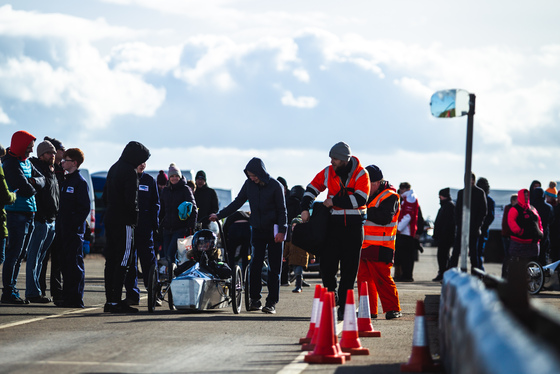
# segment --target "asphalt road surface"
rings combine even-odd
[[[305,274],[311,286],[299,294],[292,293],[293,286],[282,287],[276,315],[243,311],[236,316],[230,308],[217,311],[193,312],[170,311],[166,305],[149,314],[146,304],[147,294],[143,291],[138,313],[125,315],[103,313],[104,295],[103,274],[104,260],[99,254],[86,257],[86,280],[85,309],[64,309],[52,305],[31,304],[19,306],[0,304],[0,373],[186,373],[314,373],[400,373],[400,364],[407,362],[411,352],[416,300],[425,300],[431,352],[433,356],[438,356],[437,316],[441,284],[431,281],[437,271],[435,248],[426,248],[416,264],[413,283],[397,283],[403,314],[401,319],[385,320],[383,313],[373,323],[374,328],[382,333],[380,338],[361,338],[362,345],[370,349],[369,356],[352,356],[351,360],[342,365],[309,365],[304,363],[299,338],[305,336],[309,327],[314,288],[320,281],[317,274]],[[560,311],[559,292],[546,290],[536,297]],[[487,271],[496,275],[500,274],[500,264],[488,264]],[[23,296],[25,283],[24,263],[18,282]]]

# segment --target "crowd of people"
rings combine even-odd
[[[247,178],[235,199],[220,211],[216,191],[209,187],[203,170],[198,171],[194,181],[188,181],[174,162],[155,179],[144,171],[151,152],[142,144],[132,140],[125,147],[120,157],[108,171],[103,197],[107,207],[104,219],[107,240],[105,250],[105,313],[135,313],[140,300],[138,261],[141,265],[144,287],[148,285],[148,270],[159,261],[175,262],[178,239],[209,229],[214,221],[226,219],[224,230],[230,268],[240,262],[244,271],[248,266],[250,301],[249,310],[274,314],[280,298],[280,286],[290,284],[288,272],[293,271],[294,293],[309,285],[303,278],[303,272],[316,258],[292,242],[292,232],[315,219],[311,213],[316,198],[324,191],[328,193],[322,204],[328,213],[319,263],[323,285],[335,294],[339,321],[344,318],[347,291],[367,281],[369,294],[371,317],[378,318],[378,298],[386,319],[400,318],[402,314],[396,282],[413,282],[414,263],[422,249],[419,240],[425,226],[418,197],[409,182],[402,182],[397,189],[384,178],[382,170],[376,165],[363,166],[345,142],[338,142],[329,151],[330,165],[319,171],[306,187],[294,186],[291,190],[283,177],[272,178],[261,159],[255,157],[249,161],[244,171]],[[47,136],[36,147],[36,157],[30,157],[35,147],[36,138],[25,130],[13,134],[10,146],[5,150],[1,145],[0,194],[1,215],[0,260],[3,265],[1,302],[14,304],[51,303],[61,307],[83,308],[84,282],[85,278],[83,244],[90,207],[89,188],[79,169],[86,157],[79,148],[65,148],[61,141]],[[542,263],[559,260],[560,216],[556,183],[552,181],[545,191],[537,180],[527,189],[520,189],[505,208],[502,226],[504,257],[503,276],[512,261],[538,260]],[[463,189],[458,192],[455,203],[448,187],[438,192],[441,206],[435,219],[433,237],[437,246],[438,273],[432,281],[442,281],[445,270],[458,265],[461,247]],[[484,270],[484,252],[494,218],[495,202],[490,196],[489,181],[472,175],[469,239],[468,252],[472,269]],[[20,295],[17,285],[19,270],[24,258],[26,265],[25,296]],[[267,286],[268,294],[263,304],[261,275],[265,258],[268,264]],[[51,262],[50,297],[47,296],[46,270],[49,258]],[[251,212],[240,211],[247,201]]]

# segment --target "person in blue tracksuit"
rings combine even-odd
[[[56,305],[61,307],[84,308],[83,298],[84,290],[85,274],[83,252],[83,240],[86,228],[86,220],[90,212],[90,200],[89,187],[86,181],[80,173],[79,168],[84,160],[84,153],[76,147],[65,150],[62,161],[62,166],[65,172],[64,180],[61,185],[59,207],[59,211],[56,222],[56,235],[59,241],[61,266],[63,283],[62,290],[62,300],[56,301]]]
[[[262,160],[258,158],[251,158],[244,171],[247,178],[238,195],[233,202],[216,214],[211,214],[209,218],[212,221],[228,217],[237,211],[248,200],[251,212],[249,220],[251,227],[251,236],[252,254],[249,266],[250,298],[250,311],[261,310],[265,313],[272,314],[276,313],[275,307],[279,300],[280,278],[283,254],[283,243],[287,229],[287,212],[282,184],[269,175]],[[261,280],[261,273],[266,250],[268,253],[268,280],[267,285],[269,291],[264,308],[262,307],[261,298],[262,285]]]
[[[138,194],[138,205],[139,213],[137,226],[134,231],[134,245],[132,253],[132,263],[125,280],[126,296],[125,301],[130,305],[139,305],[140,291],[138,287],[138,270],[137,263],[139,258],[141,264],[144,286],[148,289],[148,283],[149,271],[152,265],[156,264],[156,255],[154,249],[153,233],[158,229],[159,223],[158,217],[160,206],[158,189],[155,179],[150,175],[144,172],[147,163],[142,163],[137,169],[139,181]]]

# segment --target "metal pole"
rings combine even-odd
[[[466,272],[467,270],[467,256],[469,245],[471,206],[471,195],[472,153],[473,131],[473,120],[475,112],[475,106],[476,96],[473,94],[469,94],[469,109],[467,123],[467,132],[466,155],[465,169],[464,184],[463,199],[461,241],[461,261],[460,265],[461,271]]]

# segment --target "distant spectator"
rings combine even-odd
[[[477,254],[478,252],[477,246],[478,240],[481,234],[481,228],[487,213],[487,205],[486,196],[483,190],[475,185],[476,178],[474,172],[471,175],[471,195],[470,218],[469,248],[465,249],[470,256],[471,264],[471,273],[475,275],[474,268],[481,268],[482,264],[479,263]],[[463,197],[464,189],[460,189],[457,196],[455,211],[455,218],[457,229],[455,243],[449,265],[450,268],[458,266],[460,254],[462,250],[461,245],[462,219],[463,205]]]
[[[166,258],[169,263],[175,262],[175,257],[177,250],[177,239],[186,237],[194,233],[195,225],[197,218],[197,207],[193,192],[187,184],[185,179],[176,164],[171,163],[168,171],[169,181],[169,185],[164,188],[160,196],[160,202],[161,206],[160,213],[160,226],[162,227],[163,239],[163,251]],[[191,213],[186,217],[180,217],[178,209],[180,205],[184,202],[191,205]]]
[[[48,249],[43,264],[40,279],[41,290],[44,292],[46,289],[46,274],[49,256],[51,260],[50,277],[50,291],[54,302],[61,303],[62,301],[62,286],[61,251],[59,241],[56,236]],[[61,163],[64,153],[66,149],[60,140],[45,135],[44,140],[51,142],[54,146],[56,150],[54,165],[54,171],[60,188],[64,180],[64,170]]]
[[[550,225],[549,231],[550,239],[550,261],[553,262],[560,260],[560,204],[555,204],[557,205],[553,206],[554,216],[553,220]]]
[[[542,187],[541,182],[537,180],[533,180],[530,185],[529,191],[531,194],[533,190],[537,187]]]
[[[456,228],[455,219],[455,205],[450,195],[450,188],[445,188],[439,191],[440,208],[438,211],[434,224],[433,238],[437,246],[438,275],[432,281],[441,281],[443,278],[443,274],[448,268],[450,252],[455,240],[455,232]]]
[[[504,252],[504,257],[502,267],[502,278],[505,278],[507,273],[507,268],[510,259],[509,250],[512,232],[508,224],[508,217],[509,211],[512,207],[518,203],[517,194],[512,194],[510,198],[510,204],[506,205],[504,208],[502,220],[502,228],[501,232],[502,236],[502,241]]]
[[[487,213],[484,219],[483,223],[481,227],[481,234],[478,241],[477,246],[477,261],[480,266],[480,270],[484,270],[484,252],[489,236],[489,228],[494,220],[495,214],[495,202],[491,196],[489,196],[490,190],[490,186],[488,180],[482,177],[478,179],[478,180],[476,185],[484,191],[487,203]]]
[[[219,209],[219,203],[216,191],[208,186],[206,177],[206,173],[202,170],[197,172],[195,179],[196,187],[194,195],[198,209],[198,214],[197,221],[201,223],[203,229],[209,229],[210,222],[208,218],[211,213],[217,213]]]
[[[162,170],[160,170],[156,179],[158,188],[160,195],[163,188],[167,186],[168,182],[168,177],[166,173]]]
[[[542,224],[543,236],[540,242],[539,263],[544,266],[548,264],[550,242],[549,233],[549,227],[554,217],[554,212],[552,206],[544,200],[544,190],[540,187],[535,187],[530,193],[531,205],[537,210]]]
[[[16,194],[10,191],[6,183],[4,174],[2,166],[0,164],[0,265],[4,262],[5,254],[5,248],[7,240],[8,234],[6,223],[6,212],[4,208],[5,205],[10,205],[14,203],[16,199]],[[4,148],[0,143],[0,158],[4,157],[6,153]]]
[[[404,182],[399,185],[399,192],[401,199],[401,211],[399,217],[395,253],[395,276],[394,280],[400,282],[414,282],[413,275],[415,257],[418,248],[418,244],[415,236],[419,227],[418,223],[419,205],[417,197],[409,182]]]
[[[83,298],[84,294],[85,274],[83,251],[83,244],[87,218],[90,213],[90,203],[89,186],[78,170],[84,160],[84,153],[79,148],[70,148],[65,151],[62,161],[62,165],[66,173],[60,191],[60,199],[59,212],[56,222],[56,235],[59,239],[61,254],[61,264],[63,284],[62,289],[62,300],[56,302],[56,306],[75,308],[84,308]]]
[[[29,242],[26,266],[26,299],[33,303],[47,303],[52,300],[45,296],[45,288],[41,289],[40,278],[47,251],[54,239],[55,235],[55,221],[58,213],[60,193],[57,179],[54,167],[56,151],[55,147],[50,142],[45,140],[37,146],[37,154],[38,158],[33,157],[30,160],[37,169],[45,178],[45,185],[36,195],[37,210],[34,221],[34,229]]]
[[[3,290],[1,302],[11,304],[27,304],[26,300],[22,299],[17,288],[17,280],[22,259],[25,257],[29,240],[34,228],[34,217],[37,209],[35,195],[45,185],[45,179],[30,162],[29,157],[33,150],[36,137],[25,131],[18,131],[12,135],[11,146],[7,149],[7,153],[3,159],[3,169],[9,190],[17,194],[15,203],[5,207],[7,214],[8,243],[5,253],[5,259],[2,272]]]
[[[556,189],[557,183],[554,181],[550,181],[549,186],[544,192],[546,201],[548,203],[554,207],[558,204],[558,194],[557,187]]]

